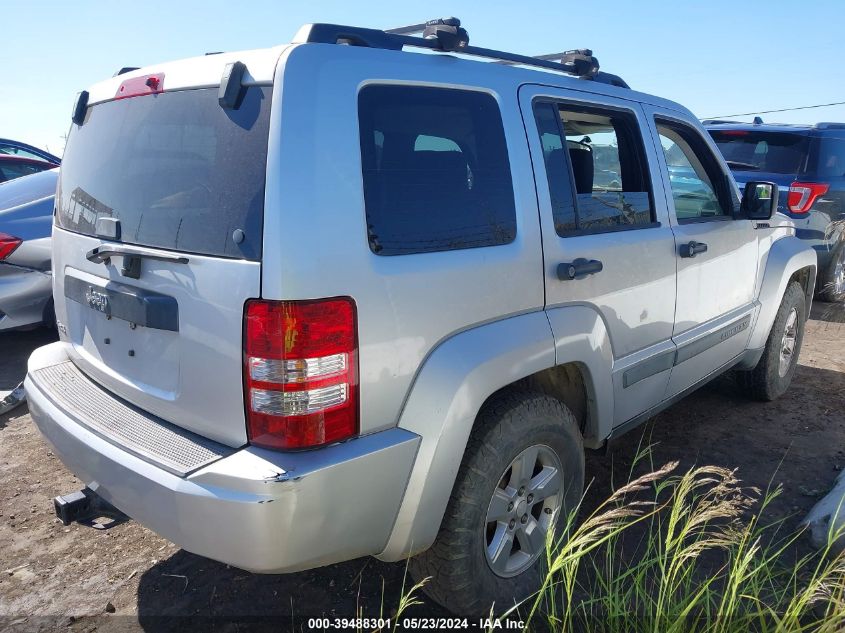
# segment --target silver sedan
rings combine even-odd
[[[51,247],[52,216],[58,172],[57,168],[16,179],[0,185],[0,331],[43,324],[52,325],[54,321],[52,296]]]

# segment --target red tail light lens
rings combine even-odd
[[[351,298],[334,298],[324,300],[279,302],[256,300],[247,302],[245,314],[244,351],[244,378],[248,436],[252,444],[273,449],[297,449],[315,447],[351,437],[358,432],[357,328],[355,304]]]
[[[830,184],[817,183],[793,182],[789,189],[787,202],[789,210],[794,213],[805,213],[809,211],[818,197],[824,195],[829,189]]]
[[[4,260],[22,243],[21,239],[4,233],[0,233],[0,261]]]

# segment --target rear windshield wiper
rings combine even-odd
[[[86,255],[86,259],[94,263],[107,263],[114,256],[121,256],[125,259],[121,271],[123,276],[135,279],[140,279],[140,264],[142,258],[173,263],[187,264],[190,260],[185,256],[170,255],[140,247],[103,245],[90,250]]]
[[[759,167],[753,164],[744,162],[730,160],[726,160],[726,164],[732,169],[742,170],[747,171],[759,171]]]

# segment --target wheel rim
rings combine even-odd
[[[792,308],[787,318],[782,339],[781,349],[779,363],[779,376],[784,377],[789,370],[794,356],[797,337],[798,321],[798,313],[797,308]]]
[[[501,577],[511,577],[521,573],[531,566],[545,549],[546,537],[561,507],[563,496],[563,472],[559,458],[550,447],[543,445],[534,445],[521,452],[511,463],[501,476],[487,510],[485,525],[485,555],[492,572]]]
[[[837,298],[845,292],[845,248],[844,246],[834,266],[832,284],[833,293]]]

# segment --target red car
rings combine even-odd
[[[0,154],[0,183],[6,182],[22,176],[58,167],[58,165],[45,161],[17,156]]]

